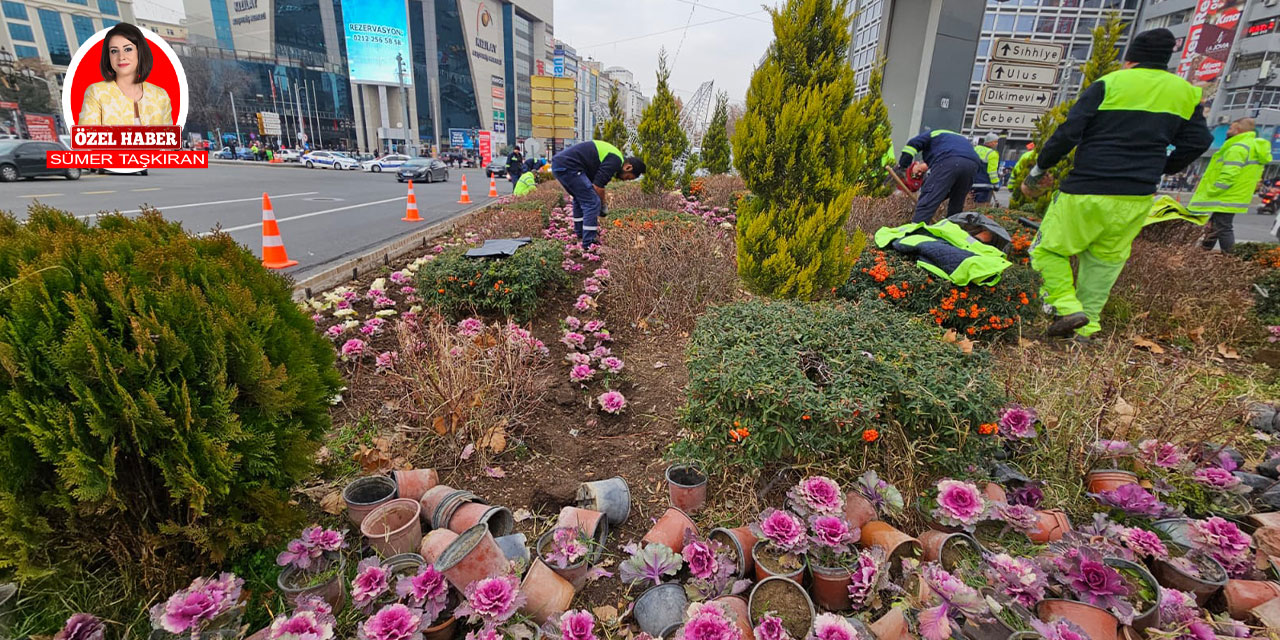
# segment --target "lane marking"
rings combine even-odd
[[[261,201],[261,196],[255,197],[194,203],[185,204],[156,206],[156,209],[166,212],[170,210],[177,209],[254,201]],[[270,196],[274,199],[278,199],[310,195],[320,193],[315,191]],[[94,218],[102,216],[103,212],[77,216],[77,218]],[[129,214],[140,213],[142,209],[133,209],[135,210],[120,211],[121,214]],[[114,211],[104,212],[107,213],[114,213]]]
[[[64,194],[58,193],[47,193],[45,194],[24,194],[17,196],[24,198],[35,198],[52,197],[61,196]]]
[[[132,192],[140,192],[155,191],[162,190],[162,188],[156,187],[146,188],[131,189]]]
[[[284,222],[349,210],[353,209],[406,200],[407,195],[383,200],[357,204],[287,217],[277,218],[277,222]],[[250,224],[242,225],[220,229],[222,232],[229,233],[237,231],[258,228],[262,227],[260,222]],[[198,235],[205,236],[210,235],[214,232],[210,231]]]
[[[82,195],[91,195],[108,194],[115,193],[115,190],[102,190],[98,191],[94,191],[82,192]]]

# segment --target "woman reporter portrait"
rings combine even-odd
[[[152,69],[152,52],[146,38],[136,26],[128,23],[119,23],[108,31],[103,40],[100,68],[104,81],[92,84],[85,91],[77,125],[174,125],[170,99],[166,90],[156,85],[145,82]]]

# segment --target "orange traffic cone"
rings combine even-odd
[[[470,199],[465,175],[463,174],[461,184],[461,191],[460,200],[457,202],[460,204],[468,204],[472,203],[471,199]]]
[[[423,220],[419,214],[417,203],[412,180],[408,181],[408,190],[406,216],[401,220],[411,222],[419,222]]]
[[[490,181],[488,197],[493,198],[499,197],[496,186],[496,181],[495,177],[491,175],[490,177]]]
[[[279,231],[272,206],[268,195],[264,193],[262,199],[262,217],[263,263],[264,267],[272,269],[282,269],[297,265],[298,261],[289,259]]]

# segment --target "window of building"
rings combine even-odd
[[[987,38],[982,38],[979,42],[977,50],[977,57],[988,57],[990,52],[991,40]]]
[[[97,31],[94,27],[93,19],[85,16],[76,15],[72,15],[72,21],[78,44],[82,44]]]
[[[36,47],[24,45],[15,45],[15,54],[19,59],[30,58],[38,58],[40,57],[38,49]]]
[[[1057,22],[1057,18],[1053,16],[1047,16],[1043,17],[1040,17],[1036,25],[1035,32],[1038,33],[1053,33],[1055,30]]]
[[[62,21],[62,17],[59,12],[43,9],[38,9],[38,14],[50,56],[50,61],[55,65],[66,65],[70,63],[70,51]]]
[[[1015,16],[1008,14],[1000,14],[996,18],[995,30],[1001,32],[1008,32],[1012,31],[1015,23]]]
[[[3,7],[3,14],[8,18],[26,20],[28,19],[26,8],[24,4],[10,0],[4,0],[0,3]]]
[[[984,16],[982,26],[983,31],[989,31],[993,29],[995,20],[995,15],[992,13],[986,13]]]
[[[88,0],[66,0],[69,2],[74,4],[78,4],[84,6],[88,6]]]
[[[1029,34],[1034,32],[1035,17],[1031,15],[1019,15],[1016,20],[1015,31],[1021,34]]]
[[[33,31],[31,27],[27,25],[9,22],[8,27],[10,35],[13,40],[17,40],[31,42],[35,41]]]
[[[118,4],[116,0],[98,0],[97,4],[100,12],[107,15],[119,16]],[[215,13],[215,19],[217,14]]]
[[[1225,105],[1228,107],[1238,107],[1247,105],[1249,99],[1250,89],[1246,88],[1242,89],[1237,89],[1229,91],[1225,99]]]
[[[986,65],[983,62],[974,66],[971,82],[977,83],[982,82],[984,78]]]

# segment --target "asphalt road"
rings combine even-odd
[[[483,169],[451,169],[448,183],[415,184],[415,197],[424,223],[404,223],[408,186],[397,182],[393,173],[371,173],[240,162],[212,163],[208,169],[151,170],[148,175],[84,175],[78,182],[54,177],[0,184],[0,208],[26,218],[28,203],[39,202],[91,219],[104,210],[134,215],[144,206],[152,206],[197,234],[220,227],[259,256],[261,252],[261,195],[269,194],[289,257],[301,264],[283,271],[298,280],[331,267],[345,259],[368,252],[381,244],[490,201]],[[461,176],[466,174],[472,205],[458,204]],[[498,194],[510,194],[511,183],[498,178]]]

